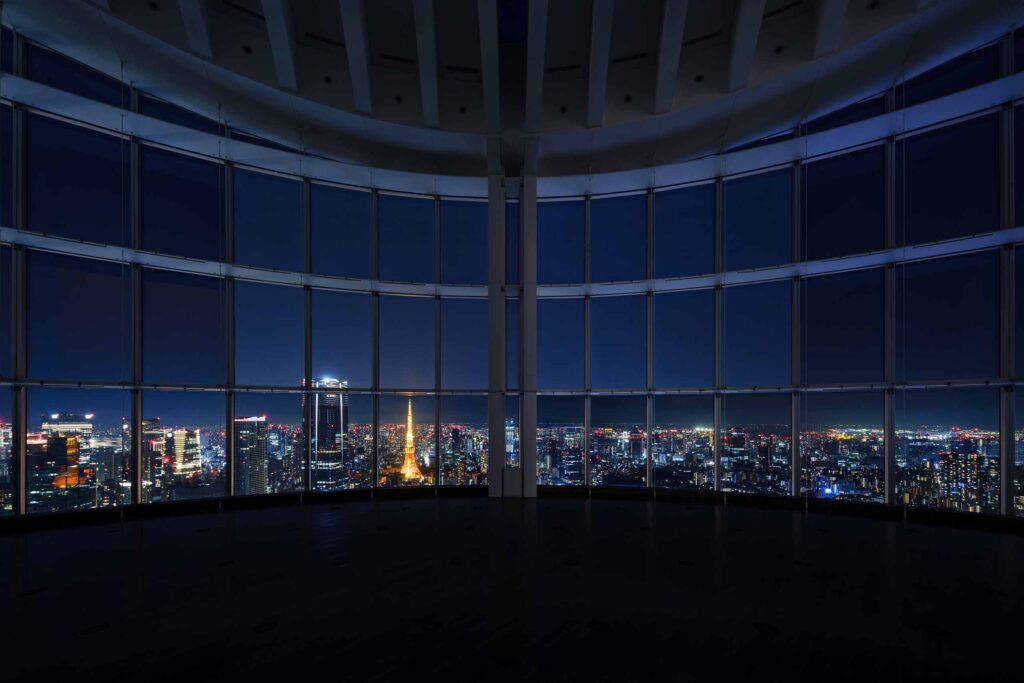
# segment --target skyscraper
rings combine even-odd
[[[265,416],[241,417],[234,419],[234,434],[236,461],[235,471],[236,493],[240,495],[260,495],[268,492],[267,478],[268,460],[267,446],[268,440],[266,418]]]
[[[347,382],[331,378],[312,381],[312,389],[330,389],[338,391],[311,393],[309,410],[303,410],[304,421],[308,421],[305,431],[311,439],[310,486],[312,490],[332,490],[346,487],[349,478],[345,460],[344,441],[348,425],[348,397],[344,391],[347,387]]]

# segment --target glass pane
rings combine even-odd
[[[303,290],[299,288],[235,281],[235,382],[241,385],[300,387],[304,381],[303,347],[304,311]]]
[[[44,47],[27,41],[25,47],[26,75],[30,79],[58,89],[121,108],[127,108],[129,104],[128,87],[116,79]]]
[[[0,71],[7,73],[13,73],[13,52],[14,32],[4,27],[0,29]]]
[[[508,201],[506,205],[505,233],[506,237],[506,284],[520,284],[520,256],[519,252],[520,246],[520,207],[519,202]]]
[[[506,456],[505,467],[521,467],[520,448],[520,412],[518,395],[510,395],[505,397],[505,450]]]
[[[800,406],[801,494],[809,497],[882,503],[884,499],[884,432],[883,428],[884,396],[876,392],[856,392],[844,393],[815,392],[802,394]]]
[[[441,446],[441,485],[486,485],[488,466],[488,396],[444,396],[440,399],[441,418],[440,432]]]
[[[792,169],[785,169],[728,180],[723,183],[723,269],[727,271],[740,270],[785,264],[792,261]]]
[[[225,253],[225,238],[223,226],[224,208],[224,172],[221,164],[144,145],[141,149],[142,245],[145,250],[209,260],[223,261]]]
[[[646,397],[641,396],[593,396],[591,402],[590,484],[594,486],[645,486],[647,479]]]
[[[310,187],[312,265],[313,273],[358,278],[372,278],[372,208],[373,195],[369,192],[329,186],[312,183]]]
[[[11,327],[12,323],[9,307],[12,300],[12,279],[11,275],[12,251],[10,247],[0,245],[0,376],[9,377],[13,374],[11,365],[12,357],[11,347],[12,333]],[[6,314],[3,309],[7,309]]]
[[[29,388],[27,395],[26,473],[27,497],[26,505],[28,513],[62,512],[127,504],[131,503],[130,418],[130,394],[126,391],[113,389]]]
[[[715,270],[714,240],[715,232],[715,185],[711,183],[702,185],[654,193],[654,261],[655,277],[660,278],[678,277],[710,273]]]
[[[332,378],[339,380],[348,387],[370,388],[372,384],[372,339],[373,307],[372,297],[368,294],[340,292],[313,289],[312,294],[312,365],[314,378],[324,380]]]
[[[714,290],[696,290],[654,295],[654,385],[663,388],[700,387],[714,385]]]
[[[584,281],[584,244],[585,204],[583,199],[575,200],[537,203],[537,284],[555,284],[580,283]]]
[[[983,252],[975,254],[921,262],[897,266],[896,301],[896,366],[898,378],[905,380],[941,380],[997,377],[998,371],[998,252]]]
[[[488,385],[488,301],[484,299],[465,299],[443,298],[441,304],[441,388],[476,389],[486,389]]]
[[[216,135],[223,135],[223,128],[220,123],[179,106],[139,92],[139,110],[141,114],[192,129]]]
[[[234,262],[238,264],[300,272],[305,270],[302,183],[297,180],[239,169],[233,172],[234,250]]]
[[[28,350],[28,376],[41,379],[122,381],[130,377],[130,311],[129,266],[30,251],[28,256],[27,296]]]
[[[8,387],[2,387],[0,391],[0,516],[12,515],[13,506],[12,449],[13,443],[12,420],[12,390]]]
[[[30,113],[27,117],[26,150],[26,222],[29,230],[70,238],[130,247],[130,193],[129,144],[120,138]]]
[[[782,496],[791,494],[791,394],[727,394],[722,397],[723,431],[721,439],[722,487],[723,491]]]
[[[884,179],[885,157],[884,145],[812,162],[802,166],[803,191],[801,196],[803,203],[802,233],[803,237],[803,259],[816,260],[880,250],[884,247],[885,199]]]
[[[686,488],[713,490],[715,485],[715,473],[713,449],[714,441],[714,400],[712,396],[680,395],[661,395],[654,397],[654,425],[652,440],[655,480],[655,486],[671,488]]]
[[[1020,225],[1024,218],[1024,135],[1016,134],[1017,131],[1024,131],[1024,107],[1018,107],[1014,110],[1014,128],[1015,134],[1013,138],[1014,162],[1015,210],[1015,222]],[[1024,52],[1021,52],[1021,59],[1024,60]]]
[[[231,139],[238,140],[250,144],[252,144],[271,149],[288,152],[302,154],[302,151],[267,139],[262,137],[243,132],[233,128],[228,129]]]
[[[519,339],[520,331],[519,326],[520,304],[519,299],[507,299],[506,304],[506,388],[512,390],[519,390],[520,360]]]
[[[582,388],[584,379],[584,299],[542,299],[537,301],[537,381],[539,389],[559,389]]]
[[[1013,509],[1016,515],[1024,515],[1024,401],[1015,400],[1015,435],[1013,475]],[[1021,56],[1024,60],[1024,52],[1018,52]]]
[[[168,502],[223,497],[227,492],[225,477],[225,422],[226,408],[224,395],[218,392],[194,392],[145,390],[142,395],[142,471],[143,485],[142,498],[144,503]]]
[[[186,384],[195,383],[216,385],[223,384],[226,378],[226,341],[223,280],[215,278],[182,274],[144,268],[142,278],[143,302],[143,379],[149,383]]]
[[[874,269],[806,279],[802,280],[802,380],[809,384],[819,384],[881,381],[883,377],[884,317],[884,270]]]
[[[946,390],[900,391],[896,395],[896,417],[895,484],[896,500],[902,504],[951,510],[997,514],[999,509],[1000,471],[999,444],[999,397],[996,389],[950,389]]]
[[[737,387],[790,385],[791,380],[791,344],[792,286],[789,280],[764,284],[723,288],[723,302],[722,377],[725,385]]]
[[[380,385],[386,388],[417,389],[432,389],[435,384],[434,298],[426,298],[389,296],[379,296],[379,315],[380,337],[379,343]]]
[[[988,115],[900,140],[896,147],[896,227],[898,244],[917,244],[994,231],[999,228],[998,135],[998,119],[996,115]]]
[[[646,296],[622,296],[618,297],[595,297],[590,300],[591,312],[591,386],[598,388],[637,388],[646,386]]]
[[[641,280],[647,277],[647,198],[645,194],[603,199],[592,199],[591,204],[591,281],[597,282],[612,281]]]
[[[805,126],[806,134],[812,134],[882,115],[885,111],[885,95],[879,95],[847,106],[840,109],[807,122]]]
[[[1014,317],[1015,329],[1015,367],[1017,376],[1024,375],[1024,246],[1017,245],[1014,253],[1015,263],[1014,273],[1015,283],[1014,305],[1015,313]],[[1024,404],[1024,400],[1017,402]]]
[[[953,59],[909,80],[897,89],[898,100],[900,107],[907,107],[973,87],[998,78],[999,72],[999,47],[997,43],[973,51]]]
[[[441,282],[449,284],[486,284],[488,267],[487,236],[488,207],[486,201],[460,201],[442,200],[440,205],[441,251]]]
[[[378,196],[379,219],[379,258],[380,280],[415,282],[435,282],[434,256],[435,252],[435,201],[431,198],[417,198],[382,194]]]
[[[11,107],[0,105],[0,224],[13,227],[12,202],[13,193],[12,184],[12,167],[13,116]]]
[[[310,490],[321,491],[364,488],[372,487],[373,478],[373,447],[372,396],[338,391],[345,389],[344,383],[330,379],[313,382],[313,388],[324,390],[307,396],[310,402],[308,419],[310,419],[311,459]]]
[[[259,495],[303,490],[306,446],[302,423],[303,396],[299,394],[273,394],[240,392],[235,397],[234,439],[235,457],[235,496]]]
[[[577,396],[537,396],[537,450],[538,484],[561,486],[565,485],[580,486],[585,484],[583,455],[585,398]]]
[[[379,399],[379,417],[378,486],[383,487],[427,486],[434,484],[437,466],[435,437],[436,399],[431,396],[419,396],[413,397],[390,395],[382,395]]]

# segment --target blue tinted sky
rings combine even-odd
[[[801,287],[804,307],[802,313],[803,330],[801,347],[803,358],[802,378],[805,383],[814,384],[882,381],[883,377],[884,293],[884,272],[881,268],[803,280]]]
[[[712,427],[714,422],[714,400],[712,395],[684,395],[668,396],[660,395],[654,397],[654,425],[658,427],[671,428],[691,428],[697,426]]]
[[[301,181],[237,168],[233,173],[235,262],[240,264],[294,271],[304,271],[303,191]]]
[[[537,284],[559,284],[584,282],[584,250],[585,204],[582,198],[578,200],[550,202],[537,202]]]
[[[142,396],[143,419],[160,418],[162,428],[199,426],[223,428],[226,412],[225,394],[218,392],[195,392],[146,390]]]
[[[433,423],[435,419],[436,406],[434,396],[416,396],[412,397],[397,395],[380,395],[379,400],[379,424],[406,424],[408,403],[411,397],[413,407],[413,415],[414,423]]]
[[[582,388],[584,379],[584,299],[540,299],[537,303],[537,384],[539,389]]]
[[[884,177],[885,149],[883,144],[875,147],[802,165],[803,188],[802,192],[803,206],[802,232],[804,244],[804,259],[815,260],[878,250],[884,248]]]
[[[727,180],[723,185],[723,269],[727,271],[748,269],[782,264],[792,262],[792,169],[784,169]]]
[[[809,392],[801,395],[800,410],[802,429],[806,430],[823,429],[840,426],[856,426],[882,428],[884,416],[884,396],[882,392]]]
[[[953,389],[900,391],[896,393],[895,407],[896,429],[925,425],[952,426],[993,430],[998,429],[999,407],[999,393],[997,389],[958,389]]]
[[[302,394],[281,394],[263,393],[239,392],[235,394],[235,417],[248,417],[266,415],[268,423],[292,425],[302,425]]]
[[[763,426],[782,427],[788,430],[791,418],[792,407],[791,394],[787,392],[776,394],[727,394],[722,397],[723,415],[722,425],[724,430],[732,426],[745,426],[752,427]]]
[[[646,430],[646,398],[642,396],[592,396],[591,401],[591,428],[596,429],[604,427],[612,427],[618,429],[629,429],[635,427]]]
[[[659,294],[654,296],[654,385],[662,388],[711,386],[714,381],[714,290],[698,290],[696,291]]]
[[[390,296],[379,296],[380,352],[380,385],[385,388],[418,389],[432,389],[435,384],[434,308],[435,302],[433,298],[425,298]]]
[[[591,386],[595,388],[626,388],[646,386],[646,296],[621,296],[617,297],[595,297],[590,300],[591,314]]]
[[[710,273],[714,271],[714,218],[715,184],[707,184],[654,193],[654,258],[655,276],[659,278],[677,277]]]
[[[303,340],[304,318],[303,290],[299,288],[235,281],[235,379],[238,384],[269,386],[299,387],[303,379]]]
[[[613,281],[640,280],[646,278],[647,244],[647,194],[638,194],[604,199],[591,199],[591,282]]]
[[[310,187],[310,199],[312,242],[312,267],[314,273],[359,278],[370,278],[372,274],[372,205],[373,195],[369,192],[353,190],[312,183]]]
[[[487,313],[488,301],[484,299],[441,299],[441,379],[443,388],[474,389],[487,389],[488,367],[487,363],[488,347]]]
[[[505,232],[506,236],[506,283],[517,285],[520,281],[519,259],[520,239],[520,210],[518,201],[508,201],[506,205]]]
[[[384,280],[414,282],[434,282],[435,227],[434,202],[433,198],[419,198],[379,194],[378,201],[380,279]]]
[[[143,248],[147,250],[209,260],[224,260],[223,198],[224,194],[224,173],[221,164],[142,145],[141,151],[142,173],[142,202]]]
[[[348,382],[349,387],[369,388],[372,383],[372,297],[368,294],[312,290],[313,306],[313,372],[315,380],[328,377]]]
[[[519,335],[520,299],[507,299],[506,304],[506,385],[508,389],[518,389],[520,368],[519,363]]]
[[[446,422],[463,423],[474,425],[486,425],[488,414],[488,396],[476,395],[474,396],[442,396],[440,400],[441,420],[442,424]]]
[[[488,260],[487,243],[487,221],[488,204],[482,201],[465,201],[443,200],[440,205],[441,251],[441,282],[449,284],[486,284]]]
[[[221,384],[226,381],[226,371],[223,280],[150,269],[143,269],[143,377],[146,382],[182,384],[190,383]]]
[[[724,288],[723,295],[722,374],[724,385],[743,387],[789,385],[791,380],[791,283],[786,281],[772,283]]]
[[[555,425],[564,425],[573,424],[582,427],[584,423],[585,399],[581,396],[537,396],[537,418],[538,426]]]
[[[131,410],[130,392],[116,389],[41,388],[33,387],[27,391],[27,426],[30,431],[39,430],[43,419],[47,419],[52,413],[93,414],[93,425],[98,428],[121,427],[123,418],[130,418]]]

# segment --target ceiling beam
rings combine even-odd
[[[435,28],[435,19],[434,0],[414,0],[413,5],[417,44],[417,49],[423,121],[424,126],[435,128],[439,126],[438,73]]]
[[[676,86],[684,31],[688,0],[663,0],[663,15],[659,45],[653,113],[658,114],[665,113],[671,110]]]
[[[587,106],[587,127],[600,127],[603,123],[603,118],[610,52],[611,34],[614,10],[614,0],[593,0]]]
[[[766,2],[766,0],[738,0],[736,7],[736,12],[733,27],[732,42],[728,81],[728,88],[730,92],[745,87],[749,81]]]
[[[287,0],[261,0],[278,82],[281,87],[293,91],[298,91],[298,86],[296,66],[295,43],[291,11]]]
[[[524,123],[526,132],[538,132],[540,127],[546,46],[546,35],[548,12],[548,0],[530,0],[528,11]]]
[[[500,93],[498,39],[497,8],[497,0],[478,0],[478,11],[481,64],[485,126],[488,131],[494,133],[500,132]]]
[[[814,40],[814,47],[813,58],[817,59],[833,52],[838,49],[841,30],[848,6],[848,0],[821,0],[817,13]]]
[[[340,0],[341,18],[355,106],[357,111],[367,114],[372,114],[372,104],[369,65],[369,48],[364,5],[362,0]]]
[[[186,33],[189,48],[194,52],[208,59],[212,59],[212,45],[209,26],[208,12],[205,0],[179,0],[179,6]]]

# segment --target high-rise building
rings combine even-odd
[[[268,492],[268,453],[267,449],[268,443],[266,416],[239,417],[234,420],[235,471],[236,493],[240,495],[260,495]]]
[[[347,382],[331,378],[312,381],[312,389],[328,389],[309,394],[310,405],[303,412],[305,425],[304,432],[310,436],[310,486],[312,490],[331,490],[348,487],[349,479],[349,468],[351,463],[345,463],[345,440],[348,428],[348,410]]]

